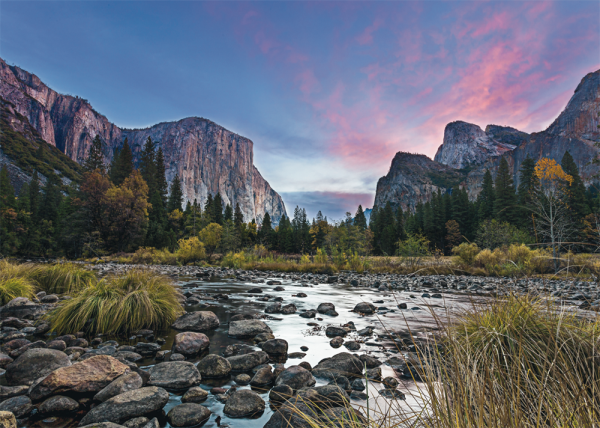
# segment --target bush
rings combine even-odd
[[[460,245],[452,249],[452,253],[458,257],[456,261],[460,264],[471,266],[474,262],[476,257],[480,251],[478,246],[474,243],[461,243]]]
[[[515,226],[506,222],[499,222],[494,219],[487,219],[479,227],[477,234],[476,241],[480,248],[487,248],[492,250],[499,247],[507,247],[512,244],[529,243],[533,242],[529,234],[519,229]]]
[[[177,262],[177,256],[166,249],[162,250],[159,250],[153,247],[141,247],[129,258],[118,259],[121,262],[139,264],[160,264],[175,265]]]
[[[27,278],[21,277],[14,277],[12,278],[0,279],[0,305],[4,305],[6,304],[15,298],[20,297],[33,298],[35,289],[32,281]]]
[[[206,258],[206,251],[203,243],[198,239],[200,238],[194,236],[187,239],[180,239],[178,242],[179,247],[176,253],[177,258],[184,263],[188,263],[192,261],[197,261],[202,260]]]
[[[324,249],[318,248],[314,257],[314,263],[321,264],[327,264],[328,262],[328,256],[325,250]]]
[[[227,267],[237,269],[242,269],[247,262],[245,254],[243,251],[237,253],[231,252],[227,253],[221,262],[221,265]]]
[[[399,241],[397,253],[402,258],[402,262],[412,268],[413,268],[421,264],[422,258],[431,254],[429,250],[429,242],[424,236],[414,234],[416,235],[410,235],[404,240]]]
[[[89,284],[96,281],[96,276],[93,271],[88,270],[81,266],[71,263],[65,263],[49,266],[41,266],[37,269],[33,270],[30,276],[35,282],[37,288],[48,293],[65,294],[69,294],[80,290]]]
[[[179,300],[181,295],[169,278],[144,270],[131,270],[125,276],[107,278],[90,284],[71,299],[61,302],[60,306],[47,315],[53,330],[59,334],[72,333],[79,331],[85,331],[90,334],[107,333],[127,334],[146,328],[158,330],[170,326],[178,316],[184,312]]]
[[[474,262],[476,266],[485,268],[489,272],[494,270],[500,262],[499,252],[497,251],[492,252],[492,251],[486,248],[478,253],[475,257]]]

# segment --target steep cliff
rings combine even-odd
[[[113,124],[104,116],[94,110],[87,100],[57,93],[42,82],[38,77],[15,66],[9,66],[0,58],[0,96],[10,103],[15,112],[23,116],[44,141],[58,149],[76,162],[82,163],[87,156],[92,141],[97,134],[105,144],[104,152],[107,162],[111,160],[115,149],[121,147],[126,136],[137,159],[145,139],[149,136],[163,149],[167,170],[167,181],[171,181],[177,172],[182,179],[185,201],[196,199],[203,204],[209,194],[220,193],[226,203],[239,204],[246,221],[264,216],[264,212],[269,212],[275,225],[286,211],[282,199],[270,186],[253,165],[253,144],[251,140],[235,134],[208,120],[199,118],[188,118],[175,122],[161,123],[146,129],[122,129]]]
[[[406,157],[400,151],[395,157],[388,175],[379,180],[374,206],[381,206],[388,201],[408,207],[414,207],[418,201],[427,201],[430,196],[428,176],[438,172],[441,166],[451,167],[449,171],[466,174],[460,182],[460,187],[466,189],[471,200],[475,199],[480,192],[485,171],[489,169],[494,180],[502,157],[506,158],[516,184],[519,182],[519,170],[523,161],[529,156],[535,160],[546,157],[560,162],[566,151],[570,152],[579,168],[582,177],[586,185],[590,185],[600,171],[599,167],[591,164],[590,160],[599,155],[600,151],[595,145],[600,139],[599,121],[600,103],[600,70],[586,75],[577,87],[574,94],[563,111],[545,131],[529,134],[510,127],[494,125],[488,125],[484,131],[476,125],[458,121],[448,124],[445,130],[443,143],[438,150],[434,161],[421,162],[419,169],[412,162],[396,162],[397,157]],[[441,185],[442,191],[453,186]]]

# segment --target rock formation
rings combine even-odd
[[[197,118],[188,118],[175,122],[160,123],[146,129],[122,129],[113,124],[104,116],[95,111],[87,100],[77,97],[59,94],[43,83],[38,77],[15,66],[9,66],[0,58],[0,97],[11,103],[16,112],[25,117],[45,142],[55,147],[77,162],[82,163],[85,159],[95,135],[99,135],[105,145],[105,157],[109,163],[116,148],[122,147],[125,137],[129,140],[136,162],[146,137],[150,136],[164,152],[167,179],[170,183],[177,172],[182,179],[184,198],[188,202],[196,199],[203,204],[209,194],[220,193],[225,203],[239,204],[245,220],[260,219],[268,211],[275,225],[286,211],[282,198],[270,186],[253,165],[253,144],[251,140],[233,133],[207,119]]]
[[[489,169],[494,179],[501,158],[506,157],[516,185],[519,181],[519,168],[528,155],[535,160],[545,157],[553,159],[560,163],[566,151],[570,152],[579,168],[582,177],[586,185],[590,185],[600,169],[589,161],[600,153],[595,143],[600,142],[599,118],[600,106],[600,69],[585,76],[577,87],[574,94],[563,111],[545,131],[528,134],[510,127],[489,125],[483,131],[479,126],[460,121],[452,122],[446,126],[443,143],[438,150],[433,161],[423,155],[410,155],[400,152],[394,157],[389,173],[378,181],[375,206],[379,207],[389,201],[393,204],[412,209],[419,202],[425,202],[438,187],[444,191],[456,185],[466,189],[471,200],[476,199],[481,190],[485,170]],[[440,172],[449,177],[451,172],[464,175],[461,180],[432,181],[432,177],[439,176]]]

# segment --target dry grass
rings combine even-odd
[[[86,331],[91,334],[102,333],[120,333],[124,334],[144,328],[161,329],[170,326],[178,316],[183,313],[183,308],[179,302],[180,294],[168,278],[149,271],[134,270],[121,277],[110,277],[91,284],[72,298],[61,303],[59,307],[48,315],[53,330],[60,334],[81,331]]]
[[[96,282],[96,276],[93,272],[73,263],[62,263],[64,264],[46,265],[41,265],[34,269],[29,276],[35,283],[38,289],[48,293],[65,294],[75,293],[81,290],[89,284]]]

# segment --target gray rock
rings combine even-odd
[[[0,368],[5,368],[6,366],[14,361],[15,360],[6,354],[2,353],[0,353]]]
[[[286,385],[290,386],[293,390],[298,390],[302,388],[311,386],[315,385],[316,381],[310,372],[302,367],[298,366],[290,366],[281,373],[277,378],[274,385]]]
[[[322,303],[318,306],[317,311],[318,313],[322,314],[335,316],[339,314],[335,311],[335,305],[331,303]]]
[[[209,331],[218,328],[220,324],[218,317],[212,311],[197,311],[195,312],[190,312],[183,315],[176,320],[172,326],[174,329],[186,331],[200,332]]]
[[[9,356],[14,359],[18,358],[21,355],[27,351],[27,350],[32,349],[47,348],[47,343],[41,340],[31,343],[30,343],[17,349],[10,352]]]
[[[362,379],[356,378],[351,384],[352,391],[353,390],[357,391],[361,391],[365,390],[365,386]]]
[[[151,367],[148,371],[150,375],[149,385],[157,386],[169,389],[185,389],[199,384],[201,380],[201,376],[197,368],[191,362],[163,362]]]
[[[71,362],[66,354],[60,351],[46,348],[41,348],[37,349],[31,349],[27,351],[6,367],[6,380],[9,385],[22,385],[27,384],[29,385],[38,379],[46,376],[58,368],[63,367],[70,366]]]
[[[293,396],[293,389],[289,385],[281,384],[282,385],[277,385],[272,388],[269,393],[269,400],[277,402],[284,402]]]
[[[365,314],[372,314],[376,311],[376,307],[372,304],[367,302],[362,302],[357,304],[353,310],[355,312]]]
[[[220,378],[225,377],[229,375],[232,369],[230,362],[226,359],[220,356],[214,354],[210,354],[202,359],[198,364],[197,368],[203,378]]]
[[[172,427],[187,427],[199,425],[205,422],[211,416],[211,412],[208,408],[196,403],[189,402],[176,406],[169,411],[166,418]]]
[[[267,353],[273,355],[286,355],[288,351],[288,341],[281,339],[272,339],[262,343],[262,350]]]
[[[143,428],[160,428],[160,425],[156,417],[152,419],[149,422],[143,426]]]
[[[162,409],[167,403],[169,399],[169,395],[167,391],[160,387],[152,386],[126,392],[111,398],[95,407],[88,412],[81,421],[79,426],[84,426],[100,422],[113,422],[117,423],[148,414]]]
[[[307,318],[315,318],[316,314],[317,314],[316,310],[308,310],[306,311],[305,311],[300,314],[300,317]]]
[[[202,402],[206,400],[208,396],[208,392],[200,387],[192,387],[185,393],[181,399],[182,403],[187,403],[189,402],[194,403],[198,403]]]
[[[227,358],[231,366],[232,372],[246,372],[251,370],[255,367],[261,364],[265,364],[269,358],[267,353],[262,351],[258,351],[256,352],[252,352],[247,354],[239,355]]]
[[[270,384],[274,382],[274,377],[271,366],[267,365],[258,370],[250,381],[250,385],[257,387],[263,387]]]
[[[131,362],[135,362],[139,361],[144,358],[139,354],[135,352],[129,351],[123,351],[119,350],[112,355],[112,356],[120,360],[123,360]]]
[[[334,348],[337,348],[341,347],[344,342],[344,340],[343,338],[338,336],[339,337],[334,337],[330,342],[330,346]]]
[[[65,342],[62,340],[53,340],[47,343],[47,347],[50,349],[54,349],[60,351],[65,351],[67,347]]]
[[[38,408],[39,413],[44,415],[47,414],[60,413],[76,411],[79,407],[79,403],[73,399],[69,397],[57,395],[49,398],[44,401]]]
[[[79,428],[125,428],[124,425],[117,424],[110,422],[99,422],[101,423],[96,423],[88,425]]]
[[[13,387],[5,386],[0,386],[0,401],[6,400],[6,399],[17,396],[26,394],[30,386],[24,385],[19,386],[11,386]]]
[[[5,411],[12,412],[18,420],[28,415],[34,408],[31,401],[28,397],[24,396],[17,396],[8,399],[0,403],[0,411]]]
[[[136,345],[135,352],[143,356],[154,356],[157,352],[161,350],[161,345],[154,343],[138,342]],[[106,346],[101,348],[96,351],[101,351],[107,348],[114,348],[114,350],[110,356],[116,352],[116,347],[112,346]]]
[[[142,378],[136,372],[132,372],[120,376],[113,381],[107,386],[96,394],[94,397],[95,400],[103,402],[115,396],[123,393],[129,391],[141,388],[143,384]]]
[[[382,364],[382,362],[376,358],[370,356],[365,354],[358,356],[361,361],[368,369],[378,367]]]
[[[343,352],[332,357],[321,360],[318,365],[313,368],[312,374],[317,377],[322,377],[327,379],[331,379],[340,376],[345,376],[349,378],[360,377],[363,371],[363,364],[357,357],[349,353]]]
[[[124,423],[125,428],[142,428],[151,421],[146,417],[138,417],[129,420]]]
[[[265,402],[256,392],[246,389],[242,390],[239,390],[233,393],[228,399],[223,410],[224,414],[230,417],[235,418],[248,417],[263,412],[265,409]]]
[[[238,321],[234,321],[230,322],[229,327],[228,333],[230,337],[237,338],[251,338],[256,336],[262,333],[272,333],[272,331],[263,321],[257,320],[242,320]]]
[[[292,314],[296,312],[297,311],[297,307],[293,304],[288,304],[281,307],[281,314]]]
[[[328,326],[326,329],[326,336],[329,337],[343,337],[347,335],[348,333],[344,328],[335,326]]]
[[[190,356],[198,354],[208,348],[210,344],[209,338],[205,334],[196,332],[184,332],[176,335],[173,343],[172,352],[181,354],[185,356]]]
[[[239,385],[243,385],[241,386],[247,385],[249,384],[252,378],[247,374],[243,373],[238,375],[234,378],[234,381]]]

